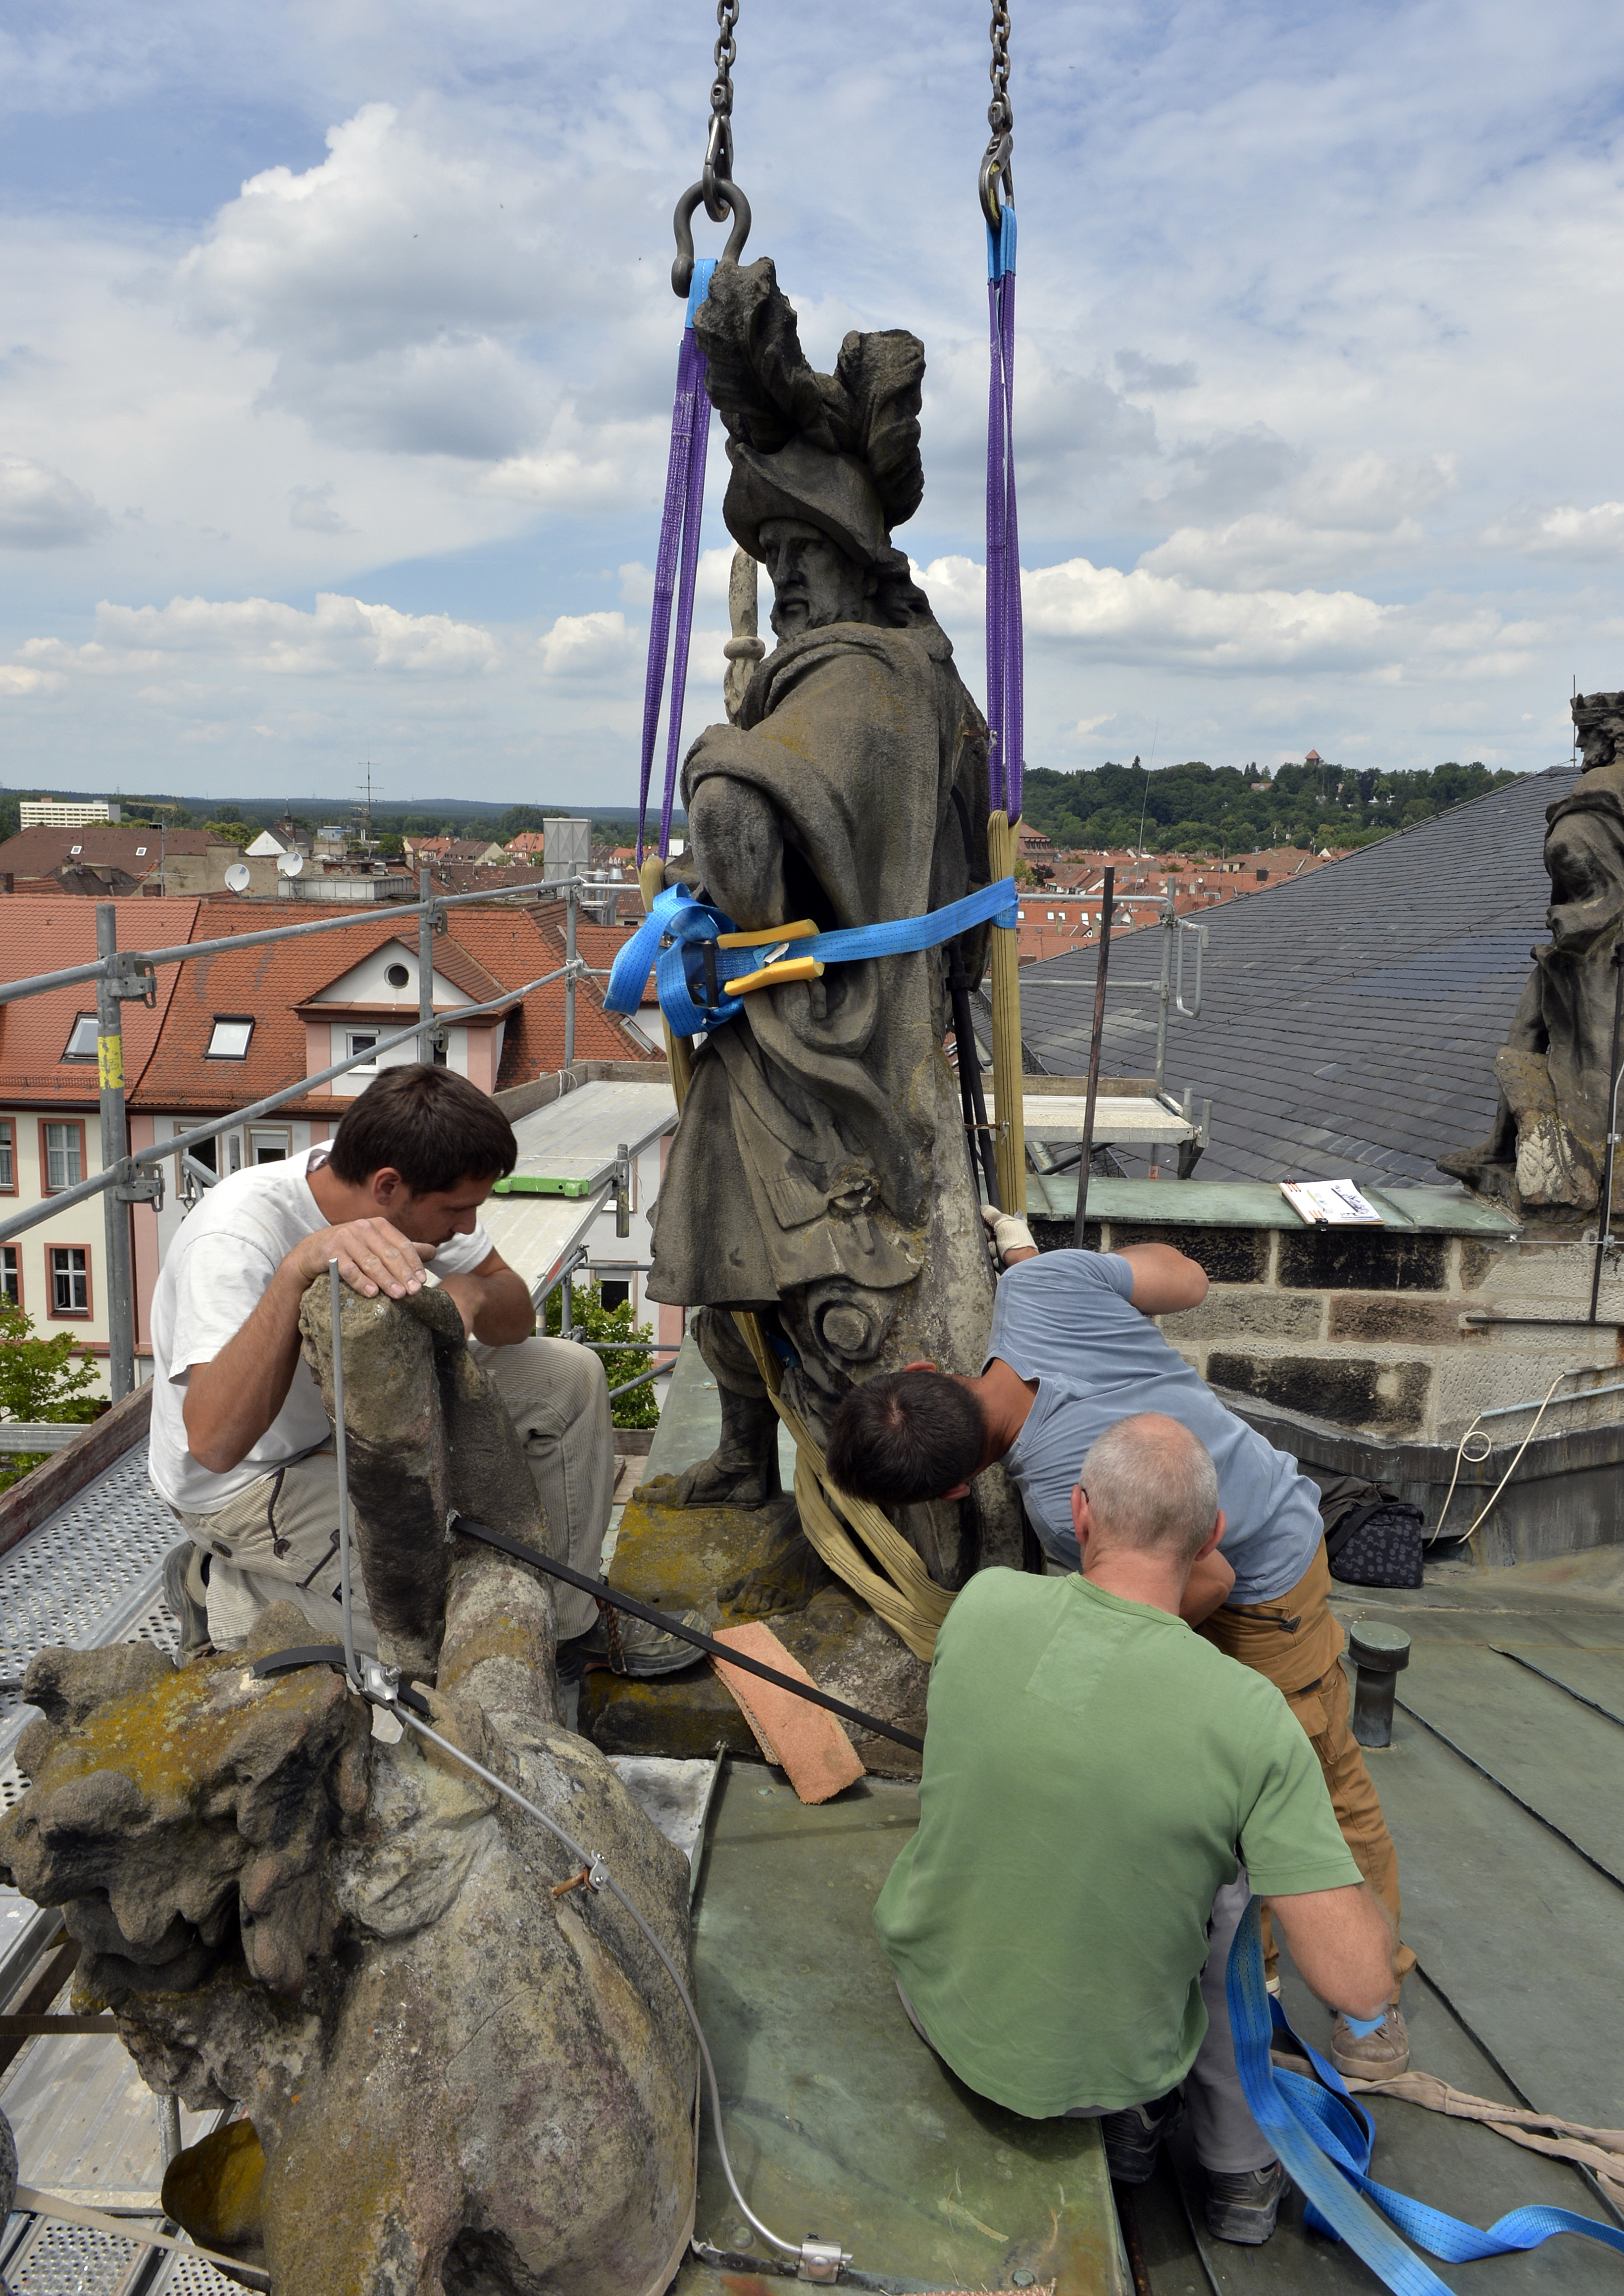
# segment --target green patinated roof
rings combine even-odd
[[[1307,1226],[1274,1185],[1258,1182],[1181,1182],[1095,1178],[1090,1182],[1087,1206],[1089,1218],[1148,1224],[1295,1230]],[[1478,1200],[1444,1189],[1411,1188],[1385,1192],[1361,1182],[1362,1192],[1382,1216],[1384,1227],[1395,1232],[1464,1234],[1513,1238],[1521,1232],[1513,1219]],[[1070,1219],[1075,1217],[1076,1176],[1028,1174],[1026,1210],[1029,1217]]]

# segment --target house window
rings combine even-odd
[[[630,1271],[606,1267],[599,1271],[599,1285],[602,1306],[608,1312],[628,1303],[631,1298],[632,1282]]]
[[[254,1026],[252,1017],[229,1016],[215,1016],[206,1057],[211,1059],[242,1059],[248,1051]]]
[[[387,967],[384,978],[390,988],[397,990],[404,989],[409,985],[410,976],[407,967],[402,963],[393,963]]]
[[[77,1121],[46,1122],[41,1123],[42,1158],[45,1183],[43,1193],[49,1196],[78,1185],[85,1177],[85,1136],[83,1124]]]
[[[62,1056],[62,1060],[94,1062],[97,1059],[97,1017],[94,1013],[78,1014]]]
[[[71,1246],[51,1246],[48,1250],[51,1287],[51,1315],[54,1317],[88,1317],[91,1313],[88,1249]]]
[[[290,1152],[290,1136],[285,1129],[253,1128],[249,1132],[249,1149],[250,1164],[258,1166],[286,1160]]]
[[[0,1246],[0,1295],[14,1306],[21,1307],[21,1297],[19,1247],[12,1245]]]
[[[376,1046],[379,1031],[375,1030],[346,1031],[346,1057],[352,1059],[358,1055],[371,1054]],[[362,1064],[364,1070],[375,1068],[375,1062],[368,1061]]]
[[[15,1193],[16,1188],[12,1125],[10,1119],[0,1119],[0,1193]]]
[[[135,857],[145,857],[148,850],[147,847],[144,845],[135,848]]]
[[[70,847],[70,857],[78,857],[83,854],[83,844],[75,844]]]

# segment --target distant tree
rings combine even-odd
[[[379,853],[389,857],[400,856],[404,851],[404,839],[400,832],[386,831],[380,833],[374,840]]]
[[[252,841],[258,831],[255,826],[234,818],[208,822],[205,825],[205,834],[217,841],[232,844],[241,849]]]

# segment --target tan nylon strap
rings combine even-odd
[[[915,1655],[928,1664],[933,1657],[936,1634],[955,1597],[931,1579],[917,1553],[877,1506],[839,1491],[830,1481],[824,1453],[797,1412],[782,1398],[782,1374],[754,1315],[735,1311],[735,1321],[747,1341],[776,1412],[797,1446],[795,1494],[802,1527],[820,1557],[889,1624]],[[880,1566],[878,1572],[865,1560],[846,1525],[850,1525]]]

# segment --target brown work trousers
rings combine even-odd
[[[1322,1767],[1339,1826],[1362,1874],[1398,1924],[1401,1912],[1397,1855],[1361,1751],[1350,1730],[1350,1689],[1340,1658],[1346,1643],[1343,1630],[1330,1611],[1331,1577],[1322,1539],[1304,1576],[1286,1595],[1258,1605],[1223,1605],[1197,1629],[1215,1646],[1275,1683],[1310,1740]],[[1263,1926],[1267,1975],[1275,1977],[1278,1952],[1264,1907]],[[1416,1966],[1414,1953],[1400,1944],[1394,1960],[1398,1984]]]

